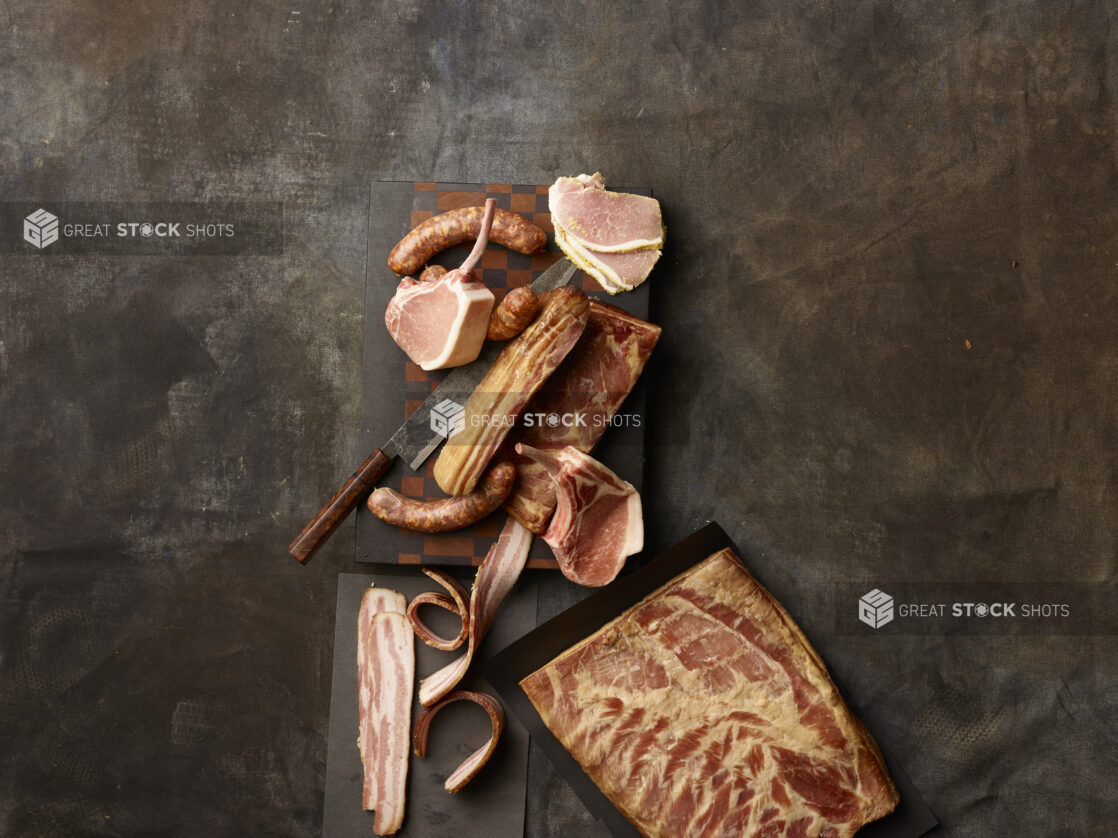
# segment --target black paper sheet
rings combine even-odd
[[[491,728],[487,712],[470,702],[457,702],[442,709],[431,723],[426,758],[410,757],[406,812],[399,838],[462,838],[466,836],[521,836],[523,832],[528,744],[528,735],[515,716],[507,713],[507,724],[492,758],[461,792],[451,795],[442,785],[457,765],[489,738]],[[443,590],[419,572],[402,574],[339,574],[323,830],[324,838],[362,838],[372,835],[373,813],[362,810],[361,795],[363,772],[358,748],[357,617],[363,591],[373,584],[399,591],[410,599],[424,590]],[[536,619],[536,585],[522,578],[502,605],[481,650],[500,648],[531,629]],[[465,646],[450,653],[432,649],[415,638],[417,682],[464,651]],[[453,616],[429,607],[421,613],[432,629],[453,635],[459,622]],[[477,672],[476,665],[458,687],[495,693]],[[413,703],[412,727],[420,705]]]
[[[713,522],[660,555],[636,572],[619,579],[540,626],[486,661],[483,670],[505,704],[522,723],[591,813],[606,825],[616,838],[639,838],[639,833],[605,796],[544,724],[519,685],[519,681],[598,629],[649,594],[712,553],[727,547],[741,555],[725,532]],[[888,747],[879,740],[891,776],[900,794],[900,802],[893,813],[859,831],[860,838],[918,838],[939,824],[937,819],[904,772],[890,756]]]

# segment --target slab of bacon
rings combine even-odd
[[[641,499],[636,489],[598,461],[570,445],[550,453],[518,443],[515,450],[543,466],[555,486],[557,505],[543,539],[552,548],[564,576],[581,585],[602,586],[613,580],[624,565],[626,558],[643,549],[643,521]]]
[[[528,405],[527,411],[532,414],[575,417],[577,421],[550,423],[542,421],[514,430],[509,439],[543,450],[554,450],[570,445],[585,453],[590,453],[608,428],[614,416],[635,385],[661,334],[661,328],[611,305],[591,299],[587,323],[578,342]],[[556,504],[554,487],[542,465],[518,456],[516,484],[503,507],[534,533],[543,534]]]
[[[376,835],[393,835],[403,823],[409,750],[408,746],[415,667],[414,636],[406,617],[406,598],[391,590],[371,588],[363,594],[358,620],[359,729],[358,742],[364,768],[363,809],[375,811],[373,828]]]
[[[754,579],[731,551],[723,549],[686,571],[520,682],[545,724],[639,832],[651,838],[712,838],[731,835],[782,838],[850,838],[864,825],[889,813],[899,800],[875,741],[844,703],[818,654],[782,606]]]

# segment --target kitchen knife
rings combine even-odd
[[[433,408],[448,399],[463,406],[487,372],[503,347],[503,342],[487,341],[477,359],[470,363],[453,369],[441,383],[397,430],[384,446],[375,450],[308,523],[288,547],[288,553],[304,563],[329,537],[341,522],[373,489],[376,483],[388,470],[396,457],[402,457],[413,470],[418,470],[443,439],[443,435],[432,428],[430,419]],[[538,294],[566,285],[578,268],[564,256],[531,283],[531,289]]]

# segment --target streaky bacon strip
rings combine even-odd
[[[414,631],[426,645],[445,651],[452,651],[460,647],[467,637],[469,626],[469,595],[459,581],[454,577],[441,570],[423,567],[423,572],[446,589],[449,593],[428,592],[422,593],[413,598],[407,609],[407,617]],[[441,636],[428,627],[418,613],[419,606],[427,604],[439,607],[458,615],[462,622],[461,628],[457,637],[452,639]]]
[[[363,596],[358,621],[359,729],[358,742],[364,768],[362,798],[363,808],[375,810],[373,829],[377,835],[393,835],[402,824],[404,814],[408,760],[408,739],[415,665],[414,635],[406,619],[406,599],[397,592],[371,587]]]
[[[467,648],[464,654],[420,682],[419,699],[422,705],[429,706],[438,701],[457,685],[468,669],[477,650],[485,636],[500,605],[523,571],[532,542],[533,534],[510,516],[506,522],[498,538],[479,568],[470,597]]]
[[[396,592],[377,588],[370,588],[363,593],[358,620],[358,644],[357,651],[359,698],[359,733],[358,744],[365,770],[363,789],[363,805],[365,809],[374,809],[376,804],[374,751],[377,730],[372,723],[373,715],[373,679],[370,671],[376,658],[369,654],[368,634],[374,617],[381,613],[403,613],[406,606],[405,598]]]
[[[443,786],[451,793],[457,793],[475,776],[486,763],[494,751],[505,725],[505,717],[503,709],[496,699],[484,693],[462,690],[454,690],[433,705],[422,709],[417,719],[413,737],[414,752],[421,758],[425,756],[429,729],[433,717],[445,706],[456,701],[465,700],[473,701],[481,706],[488,712],[492,727],[491,735],[488,741],[469,756],[448,777]]]

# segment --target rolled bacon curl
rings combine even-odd
[[[467,637],[470,623],[469,604],[469,596],[464,587],[456,578],[445,572],[437,569],[424,567],[423,571],[426,575],[445,588],[450,593],[428,592],[422,593],[413,598],[407,607],[407,617],[415,633],[424,643],[430,647],[445,651],[452,651],[460,647]],[[461,630],[456,638],[445,638],[429,628],[419,615],[418,610],[421,605],[434,605],[457,615],[461,620]]]
[[[450,692],[460,681],[468,669],[478,648],[483,640],[502,601],[514,585],[525,566],[533,537],[531,532],[510,517],[506,522],[498,538],[479,568],[463,620],[465,625],[468,619],[466,652],[420,682],[419,701],[424,706],[433,705]],[[427,573],[436,581],[442,583],[437,576]]]
[[[467,700],[478,704],[486,710],[490,718],[492,730],[489,740],[463,761],[448,777],[443,786],[451,793],[457,793],[475,776],[486,763],[494,751],[505,725],[505,716],[502,706],[492,697],[483,693],[464,690],[456,690],[449,693],[436,703],[421,710],[416,721],[413,738],[413,748],[416,755],[425,758],[429,728],[433,717],[444,707],[451,703],[462,700]]]

